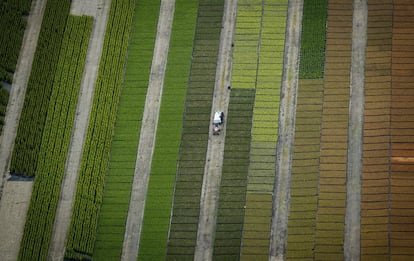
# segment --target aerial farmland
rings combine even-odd
[[[414,2],[406,0],[149,0],[0,0],[1,27],[0,48],[0,260],[198,260],[414,260]]]

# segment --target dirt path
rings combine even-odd
[[[17,131],[18,125],[26,91],[27,84],[30,74],[42,21],[44,11],[46,4],[46,0],[34,0],[32,4],[16,68],[11,91],[2,135],[0,138],[0,200],[0,233],[1,237],[0,244],[0,255],[2,260],[16,260],[18,255],[20,243],[22,237],[26,215],[30,200],[32,189],[32,181],[7,181],[10,161]]]
[[[200,212],[195,253],[194,260],[212,260],[213,256],[214,237],[216,222],[217,207],[219,196],[219,190],[221,178],[223,161],[226,128],[224,123],[220,136],[213,136],[211,127],[209,131],[209,139],[207,148],[206,161],[200,203]],[[212,116],[215,111],[223,111],[226,119],[228,107],[230,91],[226,86],[230,86],[231,76],[231,62],[232,46],[234,31],[237,8],[237,0],[225,0],[223,16],[223,28],[221,32],[220,44],[217,64],[215,84],[212,105]],[[212,126],[212,120],[209,125]]]
[[[97,78],[105,31],[107,21],[110,7],[110,0],[92,0],[88,1],[74,0],[71,6],[71,14],[76,15],[91,15],[95,18],[92,30],[79,94],[73,131],[64,175],[52,233],[48,256],[49,260],[63,260],[66,243],[66,238],[68,233],[75,195],[78,172],[81,163],[82,149],[86,135],[96,79]]]
[[[139,246],[144,210],[152,159],[155,143],[160,106],[165,72],[167,62],[171,31],[175,6],[175,0],[161,0],[160,11],[151,70],[146,99],[143,115],[135,170],[132,187],[130,204],[127,219],[123,245],[121,260],[136,260]]]
[[[361,183],[362,167],[363,133],[364,111],[364,103],[365,99],[364,94],[365,72],[365,52],[367,40],[367,19],[368,13],[367,0],[354,0],[353,23],[352,48],[350,84],[350,93],[348,141],[347,182],[347,195],[345,219],[345,227],[344,256],[345,260],[360,260],[360,228],[361,206]]]
[[[279,133],[276,156],[277,157],[276,168],[277,174],[274,189],[272,217],[269,260],[285,260],[287,229],[289,210],[290,188],[290,180],[292,160],[295,125],[296,102],[297,94],[299,67],[300,40],[302,20],[303,0],[291,0],[288,7],[287,30],[285,41],[285,49],[281,93],[281,99],[279,117]]]

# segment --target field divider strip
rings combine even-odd
[[[212,128],[209,128],[209,137],[206,156],[206,160],[200,202],[200,212],[195,251],[194,260],[213,260],[214,237],[217,214],[217,208],[219,196],[219,190],[222,172],[225,138],[225,127],[219,136],[213,136]],[[231,60],[232,46],[234,31],[237,8],[237,0],[225,0],[224,6],[223,19],[222,21],[223,25],[220,38],[220,42],[216,73],[211,115],[216,111],[223,111],[226,119],[228,108],[229,98],[230,88],[229,90],[231,75]],[[210,127],[213,124],[211,118]]]
[[[276,177],[274,187],[271,228],[270,243],[269,260],[285,260],[286,247],[287,241],[287,233],[290,198],[290,183],[294,141],[296,105],[299,70],[299,63],[300,43],[302,23],[303,0],[296,0],[294,1],[289,1],[285,43],[284,60],[281,91],[281,96],[279,116],[279,135],[276,150]]]
[[[140,237],[145,206],[145,200],[147,191],[153,153],[154,153],[155,141],[163,86],[168,54],[173,18],[175,7],[175,0],[161,0],[160,11],[152,65],[143,115],[135,169],[132,187],[130,204],[127,219],[123,245],[121,260],[137,260]]]
[[[65,166],[65,171],[62,183],[60,195],[55,217],[48,256],[50,260],[62,260],[64,256],[73,208],[79,169],[81,163],[83,147],[87,131],[95,85],[98,73],[107,19],[109,14],[110,0],[100,0],[102,8],[97,12],[94,18],[94,23],[91,34],[89,44],[78,100],[73,129],[68,156]]]
[[[350,85],[349,121],[348,130],[347,171],[346,169],[347,177],[346,187],[347,193],[345,217],[344,246],[344,260],[359,260],[361,251],[360,247],[361,205],[361,186],[362,164],[363,136],[364,112],[364,103],[365,99],[364,94],[365,68],[365,51],[367,43],[367,19],[368,9],[366,0],[354,0],[352,46]]]

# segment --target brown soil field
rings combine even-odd
[[[325,86],[323,101],[321,139],[321,144],[319,189],[314,258],[320,260],[343,260],[344,219],[346,195],[345,191],[346,173],[346,163],[348,132],[348,119],[349,87],[350,77],[349,73],[351,52],[352,26],[352,2],[346,3],[339,1],[329,1],[328,8],[326,61],[325,68]]]

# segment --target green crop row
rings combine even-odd
[[[9,91],[6,89],[0,86],[0,134],[1,134],[4,123],[4,119],[6,114],[7,107],[9,96]]]
[[[297,200],[291,200],[290,205],[290,216],[288,224],[288,231],[287,250],[286,255],[288,259],[294,259],[299,257],[302,259],[313,259],[315,256],[314,246],[315,244],[314,240],[309,240],[314,234],[317,227],[316,211],[318,207],[317,200],[319,168],[318,160],[312,158],[319,159],[321,124],[321,115],[323,99],[323,83],[325,52],[325,44],[327,9],[328,5],[326,0],[317,0],[319,1],[304,2],[303,11],[301,45],[300,52],[301,56],[299,69],[300,69],[299,77],[304,80],[299,81],[297,102],[295,140],[292,168],[291,191],[291,198]],[[315,111],[315,115],[309,116],[309,111]]]
[[[172,200],[175,179],[182,127],[182,119],[184,111],[184,104],[186,92],[188,84],[194,39],[194,32],[196,21],[198,1],[190,0],[177,0],[175,6],[174,18],[170,43],[168,61],[164,83],[162,102],[160,110],[157,132],[157,136],[146,200],[143,225],[138,256],[139,260],[165,260]]]
[[[262,6],[261,1],[243,1],[238,3],[235,33],[234,40],[232,79],[232,88],[255,88],[256,86],[258,62],[257,54],[259,49],[260,34]]]
[[[24,32],[26,25],[26,20],[30,10],[31,0],[21,0],[17,1],[0,1],[0,29],[2,36],[0,39],[0,82],[12,83],[13,74],[17,63],[19,53],[23,38]]]
[[[217,213],[217,222],[213,253],[214,255],[214,260],[226,260],[230,257],[235,260],[239,258],[240,254],[244,212],[247,183],[248,166],[250,147],[250,141],[251,137],[250,132],[245,130],[251,130],[253,112],[251,108],[254,102],[255,89],[233,89],[230,98],[226,128],[226,141],[224,149],[223,169],[221,179],[219,201]],[[244,117],[236,117],[242,112]]]
[[[315,1],[304,1],[303,9],[301,41],[300,56],[300,66],[299,77],[308,79],[317,78],[322,78],[324,71],[325,48],[326,36],[327,3],[327,0],[317,0]]]
[[[79,174],[74,206],[67,243],[65,256],[69,259],[77,260],[91,257],[95,242],[99,210],[102,202],[104,179],[108,166],[109,156],[120,93],[122,77],[123,77],[127,51],[135,1],[131,0],[111,1],[108,20],[104,40],[98,75],[95,85],[94,94],[88,129],[85,142]]]
[[[27,176],[35,176],[39,153],[41,143],[51,94],[54,87],[54,79],[56,74],[57,66],[67,19],[69,14],[70,0],[51,0],[47,2],[40,33],[26,92],[13,152],[10,169],[11,173]]]
[[[19,1],[0,1],[0,30],[2,33],[2,37],[0,37],[0,135],[4,124],[4,119],[8,102],[9,92],[5,86],[3,85],[12,83],[13,74],[16,66],[26,24],[26,18],[30,10],[30,0],[23,0]]]
[[[246,203],[243,239],[242,254],[247,256],[252,253],[256,256],[262,255],[267,258],[268,254],[269,238],[269,233],[264,233],[270,226],[271,220],[271,216],[263,216],[270,214],[271,204],[272,200],[271,196],[262,201],[248,200],[253,196],[264,194],[271,195],[273,191],[276,163],[276,147],[278,135],[278,131],[280,92],[282,80],[282,76],[287,9],[288,5],[288,0],[273,0],[269,1],[262,1],[263,3],[260,43],[260,52],[258,55],[258,70],[256,82],[256,93],[253,117],[252,138],[252,142],[250,146],[250,159],[247,189],[247,199]]]
[[[201,190],[204,171],[211,114],[211,104],[214,87],[218,51],[221,29],[221,24],[224,4],[224,0],[199,0],[194,46],[192,65],[186,100],[183,128],[173,202],[173,206],[167,251],[167,260],[176,259],[180,260],[193,259],[195,249],[200,203]],[[198,106],[191,101],[200,100],[194,93],[203,93],[203,107]],[[187,223],[184,232],[182,227],[175,224]],[[202,64],[202,66],[192,66]]]
[[[70,141],[77,102],[78,94],[82,76],[93,18],[85,16],[81,17],[69,16],[62,43],[62,49],[58,60],[54,84],[47,112],[46,123],[39,152],[38,162],[31,200],[21,245],[19,260],[46,260],[57,205]]]
[[[125,227],[129,206],[132,184],[134,173],[143,112],[148,85],[153,52],[149,51],[154,49],[155,38],[160,7],[160,1],[144,0],[136,1],[127,59],[125,76],[124,76],[115,126],[108,171],[105,177],[104,195],[98,221],[96,240],[92,259],[101,260],[119,260],[121,256]],[[114,215],[120,217],[115,219]]]

